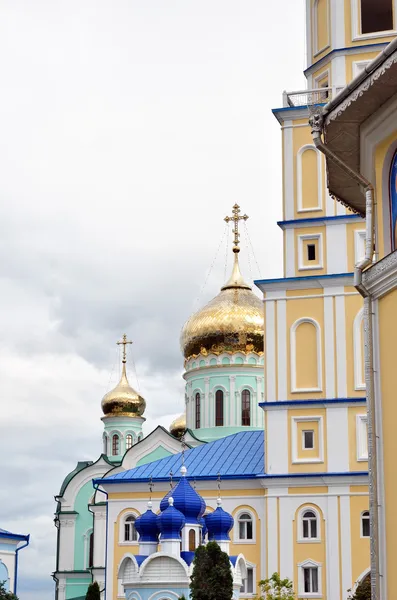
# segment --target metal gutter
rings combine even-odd
[[[18,552],[28,546],[30,541],[30,535],[29,535],[25,537],[26,541],[26,543],[25,544],[21,546],[16,548],[15,568],[14,579],[14,593],[16,596],[17,592],[17,586],[18,566]]]

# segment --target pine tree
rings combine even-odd
[[[349,600],[371,600],[371,579],[369,574],[357,587],[353,595],[349,595]],[[348,590],[350,592],[352,591]]]
[[[14,594],[10,592],[6,592],[5,587],[5,582],[0,582],[0,600],[18,600],[17,596]]]
[[[86,595],[85,600],[100,600],[100,590],[99,586],[97,582],[93,582],[95,583],[90,584],[87,591]]]
[[[190,587],[191,595],[191,600],[231,600],[233,595],[233,579],[231,571],[230,561],[228,555],[220,549],[219,545],[215,542],[210,542],[205,546],[199,546],[196,551],[193,566],[193,570]]]

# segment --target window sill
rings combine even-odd
[[[139,546],[139,542],[137,541],[119,541],[119,546]]]
[[[306,544],[311,543],[321,543],[322,540],[318,538],[309,539],[305,539],[301,538],[303,539],[298,539],[297,542],[300,543]]]
[[[256,539],[254,538],[252,539],[234,539],[233,542],[235,544],[254,544],[256,543]]]
[[[324,596],[320,593],[299,593],[298,596],[298,598],[303,600],[318,599],[322,599],[323,597]]]
[[[397,31],[393,30],[394,31],[387,30],[386,31],[374,32],[373,33],[359,34],[355,35],[352,39],[353,42],[356,41],[366,40],[373,39],[381,37],[394,37],[397,35]]]

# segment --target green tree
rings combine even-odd
[[[215,542],[210,542],[205,546],[199,546],[196,551],[193,566],[193,571],[190,584],[191,600],[231,600],[233,595],[233,580],[229,558],[227,554],[220,549],[219,545]]]
[[[357,587],[354,593],[347,598],[350,600],[371,600],[371,579],[369,574]],[[347,590],[350,592],[352,590]]]
[[[87,591],[86,595],[85,600],[100,600],[100,590],[99,586],[97,582],[93,582],[95,583],[90,584]]]
[[[289,578],[282,579],[276,571],[271,577],[264,580],[259,581],[259,585],[261,589],[262,595],[258,598],[261,600],[295,600],[295,594],[293,588],[293,583]]]
[[[5,590],[5,580],[4,582],[0,582],[0,600],[18,600],[18,597],[14,594]]]

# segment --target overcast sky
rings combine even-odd
[[[282,238],[276,223],[281,217],[281,135],[270,108],[282,106],[282,90],[304,88],[304,0],[1,0],[0,5],[0,404],[0,450],[1,454],[0,527],[31,535],[31,546],[20,554],[20,600],[53,600],[54,594],[50,574],[55,568],[54,494],[78,460],[96,459],[102,448],[101,396],[115,384],[119,370],[117,341],[125,331],[134,341],[133,352],[141,391],[147,402],[145,432],[170,423],[183,409],[183,362],[179,347],[179,331],[191,312],[216,294],[224,281],[226,244],[225,238],[203,291],[208,272],[224,233],[224,219],[236,201],[249,216],[248,228],[259,268],[243,240],[242,261],[245,279],[282,276]]]

